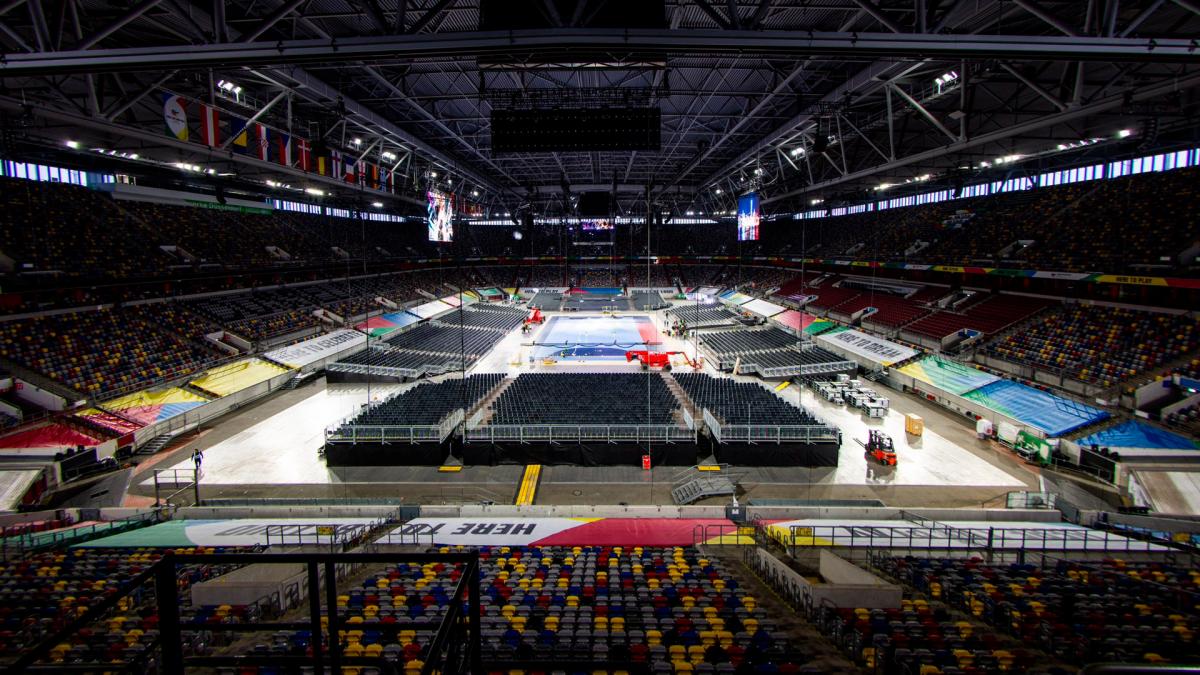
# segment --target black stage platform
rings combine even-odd
[[[593,442],[573,443],[520,442],[498,443],[483,442],[465,443],[457,441],[419,444],[366,442],[355,443],[329,443],[324,447],[328,466],[436,466],[444,464],[451,453],[466,466],[492,466],[504,464],[528,464],[594,466],[641,466],[646,444]],[[653,466],[694,466],[703,458],[713,455],[718,462],[738,466],[774,466],[837,467],[838,447],[834,443],[818,444],[715,444],[703,437],[699,443],[652,443],[650,451]]]

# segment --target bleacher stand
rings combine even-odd
[[[695,328],[735,325],[737,321],[736,317],[722,305],[718,303],[701,304],[687,303],[681,303],[670,308],[666,313],[667,318],[681,321],[688,329]]]
[[[366,410],[346,421],[346,425],[371,426],[409,426],[437,424],[453,411],[461,408],[468,410],[505,378],[502,373],[474,374],[466,378],[452,377],[436,383],[423,382],[403,392],[371,406]]]
[[[460,309],[438,317],[434,323],[453,328],[463,327],[485,329],[506,333],[518,327],[522,324],[528,313],[512,307],[492,307]]]
[[[508,425],[556,424],[565,425],[626,425],[643,424],[666,425],[674,423],[672,413],[681,406],[658,372],[589,374],[569,373],[522,373],[491,405],[494,415],[490,423]]]
[[[798,341],[797,337],[778,328],[772,327],[760,330],[737,330],[708,332],[700,335],[701,344],[723,359],[765,350],[774,350],[794,346]]]
[[[675,373],[674,377],[697,408],[706,408],[722,422],[730,424],[771,425],[813,425],[823,423],[806,410],[785,401],[756,382],[741,382],[725,378],[716,378],[702,373]]]
[[[660,293],[656,292],[639,292],[632,293],[630,304],[634,310],[650,311],[668,307],[669,303],[665,301]]]

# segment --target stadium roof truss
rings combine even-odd
[[[46,139],[84,128],[116,149],[263,178],[320,180],[302,172],[174,138],[163,132],[162,93],[174,93],[338,147],[394,169],[412,202],[436,172],[456,191],[479,191],[481,203],[511,205],[537,197],[554,209],[565,186],[572,192],[616,189],[622,212],[637,213],[648,185],[665,202],[719,211],[731,208],[731,195],[755,187],[778,209],[805,204],[817,194],[906,180],[1002,156],[1038,153],[1066,140],[1109,137],[1119,129],[1151,118],[1154,133],[1186,124],[1200,79],[1200,3],[1187,0],[667,0],[666,28],[617,30],[577,27],[579,19],[548,11],[563,27],[546,30],[479,32],[479,1],[461,0],[7,0],[0,3],[0,109]],[[662,143],[659,152],[492,153],[489,124],[491,110],[517,106],[653,105],[662,112]],[[236,95],[218,85],[236,81]],[[585,11],[607,0],[585,0]]]

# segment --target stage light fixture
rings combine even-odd
[[[325,195],[325,192],[322,190],[314,188],[305,188],[304,192],[310,195],[320,197]]]
[[[1133,134],[1133,129],[1122,129],[1117,132],[1117,137],[1122,139],[1127,138]]]
[[[376,208],[382,208],[384,203],[377,201],[373,202],[372,201],[372,206]]]
[[[68,148],[73,149],[79,149],[79,142],[72,140],[67,140],[65,143]]]

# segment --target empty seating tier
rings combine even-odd
[[[666,314],[668,318],[680,321],[688,328],[696,328],[708,326],[715,326],[732,325],[736,323],[736,317],[721,304],[713,303],[709,304],[682,304],[672,307]]]
[[[672,413],[681,406],[658,372],[647,373],[563,374],[536,373],[520,375],[490,406],[494,414],[490,424],[505,425],[665,425],[674,424]]]
[[[491,329],[471,328],[432,322],[421,325],[387,338],[386,343],[395,348],[443,354],[462,354],[477,357],[487,353],[503,338],[504,334]]]
[[[786,425],[814,425],[822,423],[807,411],[785,401],[756,382],[743,382],[696,373],[675,373],[674,377],[697,408],[709,409],[723,424],[741,424],[777,426]]]
[[[796,345],[798,341],[797,337],[780,329],[772,327],[762,330],[736,330],[705,333],[700,335],[701,344],[721,357],[727,357],[767,350],[775,350]]]
[[[1146,312],[1103,306],[1072,306],[1061,308],[1034,324],[1005,337],[987,348],[987,353],[999,358],[1062,374],[1089,383],[1107,387],[1179,358],[1200,348],[1200,325],[1194,317]]]
[[[517,308],[498,307],[482,309],[471,308],[460,309],[437,318],[436,323],[449,327],[464,327],[490,329],[506,333],[521,325],[528,313]]]
[[[964,329],[972,329],[981,331],[986,334],[997,333],[1056,303],[1050,300],[1032,297],[997,294],[988,297],[972,305],[960,313],[946,312],[937,312],[927,317],[920,319],[905,327],[905,331],[910,331],[916,334],[940,339]]]
[[[471,408],[503,379],[503,375],[498,373],[471,375],[465,379],[453,377],[437,383],[425,382],[372,406],[367,410],[346,421],[346,425],[365,426],[416,426],[437,424],[454,410]]]
[[[883,558],[880,563],[885,572],[937,600],[941,600],[988,623],[1031,646],[1039,646],[1054,656],[1073,663],[1163,661],[1194,662],[1200,654],[1195,632],[1200,629],[1200,615],[1194,602],[1200,587],[1200,573],[1191,568],[1158,563],[1138,563],[1110,560],[1081,563],[1062,560],[1044,567],[1030,564],[988,565],[978,560],[906,558]]]

